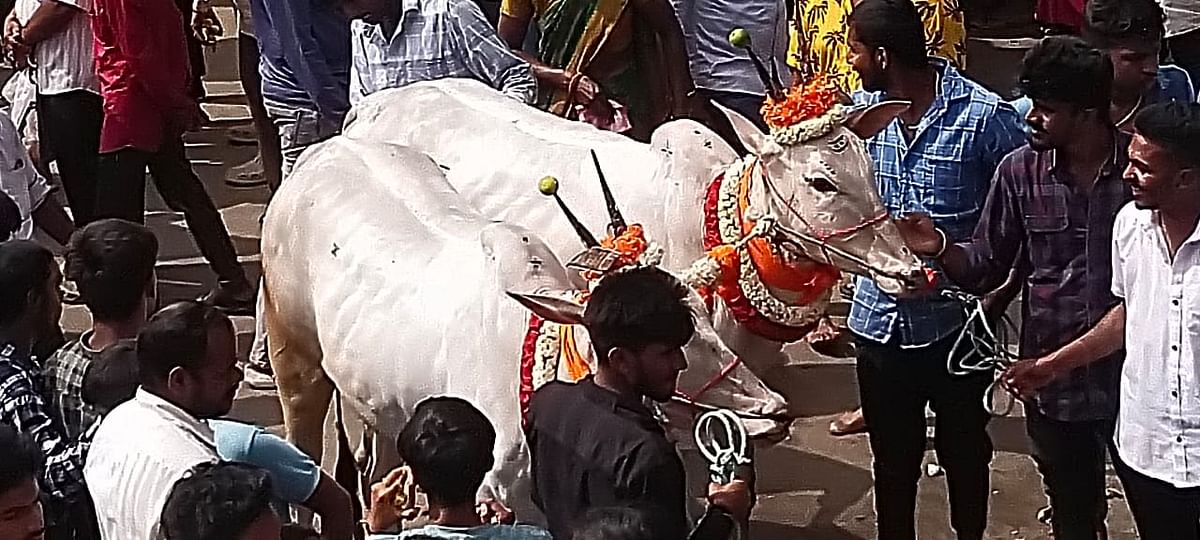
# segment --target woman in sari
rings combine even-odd
[[[603,128],[626,132],[636,139],[647,140],[654,128],[671,117],[692,115],[694,98],[686,48],[680,25],[668,0],[502,0],[499,34],[511,48],[531,63],[539,83],[539,106],[561,116],[584,119]],[[536,23],[540,34],[536,56],[521,52],[531,20]]]

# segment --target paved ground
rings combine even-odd
[[[764,540],[805,539],[837,540],[874,538],[869,449],[864,436],[835,439],[826,434],[826,427],[833,415],[857,404],[853,365],[848,360],[819,357],[806,348],[795,351],[793,363],[774,372],[768,379],[795,403],[799,414],[787,441],[758,451],[760,502],[755,512],[752,538]],[[233,42],[226,39],[210,56],[210,89],[216,98],[206,107],[218,122],[188,138],[189,153],[195,168],[218,203],[251,278],[258,277],[257,221],[267,196],[265,189],[230,190],[222,182],[226,169],[253,156],[254,148],[230,146],[225,136],[226,128],[243,122],[247,116],[236,81]],[[1028,446],[1019,412],[1016,416],[996,419],[990,426],[996,446],[989,539],[1029,539],[1050,537],[1046,528],[1035,520],[1035,513],[1044,503],[1039,479],[1028,456]],[[166,300],[196,297],[212,285],[213,277],[199,257],[180,217],[167,209],[150,189],[148,222],[160,237],[163,254],[159,269],[162,294]],[[972,72],[1001,81],[1012,71],[1012,50],[997,45],[1021,45],[1007,38],[1027,34],[1028,26],[997,15],[983,22],[987,34],[1001,36],[999,41],[974,44],[990,49],[974,57]],[[922,481],[919,506],[920,539],[952,539],[947,519],[944,477],[932,477]],[[281,422],[277,399],[270,393],[245,391],[240,394],[232,416],[275,427]],[[1110,526],[1112,539],[1135,538],[1124,503],[1113,499]],[[87,327],[87,315],[81,308],[69,308],[63,317],[67,328],[77,330]],[[252,321],[241,317],[237,321],[243,351],[247,348]],[[686,455],[692,478],[703,478],[703,468],[695,454]],[[235,26],[227,16],[225,28],[232,32]],[[1029,3],[1025,0],[1012,0],[1012,4]]]

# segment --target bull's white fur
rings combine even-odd
[[[559,178],[559,194],[589,228],[598,234],[607,222],[606,209],[589,151],[594,149],[627,222],[644,224],[647,235],[666,248],[664,267],[683,274],[702,256],[703,204],[709,182],[738,158],[730,147],[711,131],[694,121],[673,121],[657,129],[649,146],[578,122],[571,122],[522,105],[473,80],[444,79],[377,93],[355,106],[343,132],[349,137],[404,144],[429,155],[445,169],[448,180],[485,216],[520,224],[537,231],[560,256],[579,248],[579,240],[557,207],[535,190],[537,179],[549,174]],[[791,203],[818,226],[833,229],[850,227],[884,211],[875,194],[871,162],[861,141],[843,126],[830,127],[828,137],[793,146],[783,146],[732,112],[729,116],[745,145],[764,157],[766,168],[785,193],[795,195]],[[830,242],[868,259],[874,265],[889,271],[912,272],[921,263],[906,251],[895,227],[886,221],[851,238],[835,239]],[[783,361],[780,344],[763,340],[741,329],[722,307],[714,317],[726,342],[761,374]],[[783,224],[799,229],[803,226],[766,193],[761,184],[750,194],[754,211],[775,214]],[[815,175],[827,179],[841,190],[836,196],[816,191],[806,181]],[[833,139],[840,139],[837,152],[830,150]]]
[[[518,491],[514,502],[521,503],[528,462],[520,429],[518,392],[520,351],[529,313],[503,293],[571,290],[571,280],[557,258],[534,232],[482,217],[446,181],[440,170],[427,156],[400,146],[338,137],[307,150],[268,208],[263,231],[263,259],[270,347],[290,438],[312,455],[320,456],[324,412],[334,383],[354,413],[382,434],[383,446],[388,446],[419,399],[445,393],[467,398],[482,409],[497,428],[496,466],[484,486],[503,498],[508,487]],[[685,349],[690,365],[682,381],[696,388],[734,359],[731,351],[722,345],[707,316],[699,315],[696,336]],[[724,379],[717,404],[737,410],[779,413],[783,401],[743,366]],[[690,300],[696,309],[702,304],[695,293]]]

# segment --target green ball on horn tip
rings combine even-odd
[[[751,47],[751,37],[748,31],[740,27],[732,30],[728,36],[728,40],[733,46],[741,49],[745,49]]]
[[[556,195],[559,185],[557,178],[550,176],[546,176],[538,181],[538,191],[544,195],[549,196]]]

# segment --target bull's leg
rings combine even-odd
[[[288,440],[319,462],[322,454],[324,423],[334,389],[333,384],[322,368],[322,351],[315,335],[302,331],[296,331],[294,326],[288,324],[288,318],[272,299],[269,290],[264,289],[266,326],[270,361],[275,374]]]

